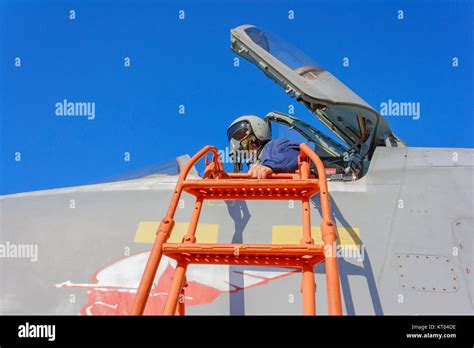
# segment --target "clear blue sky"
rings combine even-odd
[[[231,120],[242,114],[264,115],[271,110],[288,111],[288,105],[295,102],[251,64],[242,60],[239,69],[233,66],[234,54],[230,51],[229,29],[242,24],[253,24],[272,32],[293,43],[341,80],[375,108],[388,99],[421,103],[421,118],[416,121],[408,117],[389,117],[388,121],[396,134],[411,146],[438,147],[473,147],[473,6],[471,1],[227,1],[223,2],[173,1],[2,1],[0,9],[0,42],[1,194],[86,184],[168,160],[185,153],[192,154],[205,144],[213,144],[222,149],[226,144],[225,129]],[[55,116],[55,103],[63,100],[96,102],[96,116],[93,121],[82,118],[63,118]],[[318,121],[302,106],[296,106],[296,115],[316,126]],[[131,57],[131,68],[123,67],[123,57]],[[342,67],[342,57],[350,57],[350,68]],[[185,10],[185,21],[178,20],[179,9]],[[288,20],[288,10],[295,10],[295,20]],[[459,67],[452,67],[452,57],[459,57]],[[185,104],[185,116],[178,113],[179,104]],[[70,9],[76,10],[76,20],[69,20]],[[132,161],[124,162],[124,152],[130,152]],[[21,57],[21,68],[15,67],[15,57]],[[15,152],[21,152],[21,162],[15,162]],[[397,12],[404,10],[404,20],[397,19]]]

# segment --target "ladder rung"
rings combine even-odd
[[[241,257],[246,256],[285,257],[289,257],[287,258],[310,256],[323,255],[324,249],[322,245],[309,245],[277,244],[215,244],[193,243],[165,243],[163,246],[163,251],[165,254],[172,253],[182,253],[200,255],[208,255],[212,256],[216,255],[227,256],[233,256],[237,255]]]
[[[316,264],[324,261],[324,249],[322,245],[275,245],[271,244],[267,245],[263,244],[256,245],[248,244],[222,244],[166,243],[162,246],[164,254],[175,259],[184,259],[187,263],[202,264],[216,264],[266,266],[289,267],[300,267],[306,264]]]
[[[201,196],[207,199],[274,199],[272,200],[300,199],[304,197],[310,197],[319,192],[319,184],[317,179],[295,180],[284,180],[264,179],[260,180],[242,179],[205,179],[203,180],[187,180],[183,182],[183,190],[188,193],[197,196]]]

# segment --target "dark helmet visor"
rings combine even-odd
[[[252,128],[249,122],[247,121],[241,121],[231,126],[227,131],[228,140],[232,139],[232,138],[237,140],[240,141],[248,135],[252,133]]]

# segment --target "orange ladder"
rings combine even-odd
[[[300,144],[299,168],[296,173],[286,173],[272,174],[265,179],[252,179],[246,174],[225,172],[216,148],[212,146],[206,146],[193,156],[182,170],[176,185],[167,214],[158,227],[156,238],[142,277],[131,313],[133,315],[142,315],[144,311],[154,278],[162,256],[165,255],[176,260],[177,264],[164,309],[163,315],[185,314],[184,296],[186,284],[185,274],[189,264],[251,265],[256,266],[298,268],[302,270],[303,315],[315,315],[315,290],[314,265],[325,261],[328,309],[330,315],[342,315],[338,267],[335,249],[336,233],[330,210],[325,170],[320,158],[305,144]],[[195,234],[204,199],[211,200],[302,200],[303,236],[299,245],[251,244],[208,244],[196,243]],[[196,200],[188,230],[181,243],[167,243],[174,226],[174,216],[180,198],[183,191],[195,196]],[[321,199],[322,222],[321,227],[323,245],[315,245],[311,235],[310,210],[310,198],[319,192]],[[206,166],[203,178],[198,180],[186,179],[191,168],[208,153],[212,153],[212,162],[206,156]],[[318,174],[317,180],[310,172],[310,161],[314,163]]]

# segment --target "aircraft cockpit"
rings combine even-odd
[[[303,141],[313,145],[315,151],[323,161],[328,171],[328,180],[355,181],[365,174],[376,146],[406,146],[403,142],[393,134],[386,120],[372,107],[339,80],[304,53],[287,42],[270,33],[251,25],[243,25],[231,30],[231,49],[240,56],[257,66],[268,77],[281,86],[288,95],[300,102],[336,136],[337,141],[303,121],[293,116],[275,111],[268,113],[265,120],[274,128],[286,127]]]

